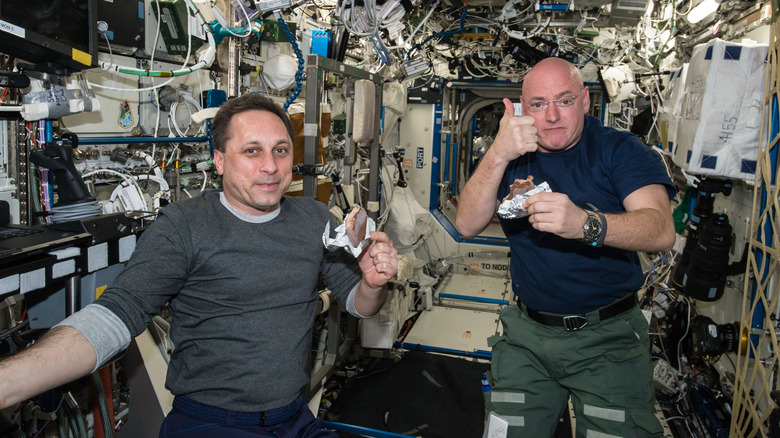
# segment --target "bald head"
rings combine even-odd
[[[581,75],[578,68],[569,62],[559,58],[546,58],[536,64],[525,76],[523,80],[523,96],[526,96],[526,90],[534,91],[535,86],[540,82],[552,79],[562,87],[572,85],[578,89],[582,87],[583,83]]]

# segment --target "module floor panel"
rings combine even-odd
[[[484,399],[481,383],[481,373],[489,369],[489,364],[470,360],[408,350],[399,361],[384,359],[366,367],[363,373],[339,390],[336,400],[325,415],[326,419],[360,427],[373,429],[376,433],[356,434],[340,432],[339,436],[347,438],[390,436],[386,432],[412,437],[435,438],[479,438],[483,435],[484,411]]]
[[[507,291],[509,287],[509,279],[504,277],[492,277],[480,275],[452,274],[443,280],[441,284],[437,287],[437,292],[442,293],[454,294],[482,298],[486,298],[498,300],[507,300]]]
[[[487,342],[487,338],[496,334],[498,326],[498,313],[492,312],[436,306],[431,310],[422,312],[403,342],[407,344],[421,345],[468,352],[483,351],[490,351]]]

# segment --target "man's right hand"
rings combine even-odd
[[[527,153],[536,151],[538,138],[537,133],[533,118],[529,116],[515,116],[514,104],[508,98],[504,98],[505,112],[499,124],[499,131],[491,147],[494,151],[495,156],[502,161],[507,163]]]
[[[536,151],[538,146],[537,130],[534,124],[534,118],[527,116],[515,116],[513,103],[508,98],[504,98],[505,112],[499,124],[499,131],[494,141],[467,182],[460,194],[459,201],[459,206],[456,219],[456,227],[463,236],[467,237],[479,234],[490,222],[499,204],[496,195],[505,170],[509,162],[524,154]]]

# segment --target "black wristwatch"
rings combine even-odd
[[[588,216],[586,221],[583,226],[583,236],[582,240],[586,243],[593,246],[600,246],[603,241],[602,235],[603,231],[602,221],[599,220],[601,215],[591,210],[585,210]]]

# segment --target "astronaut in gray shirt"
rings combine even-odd
[[[153,225],[142,235],[127,267],[97,302],[72,315],[25,351],[0,362],[0,408],[7,407],[96,370],[129,345],[131,338],[141,333],[164,304],[170,303],[172,317],[171,334],[174,346],[165,386],[176,396],[173,409],[162,427],[160,437],[232,436],[234,430],[263,436],[269,432],[308,436],[337,436],[319,428],[319,423],[303,404],[301,391],[308,381],[306,359],[311,347],[311,332],[320,281],[357,317],[370,317],[379,311],[387,295],[386,284],[397,272],[397,254],[389,237],[383,232],[371,232],[372,243],[356,258],[342,250],[326,250],[320,238],[332,218],[326,206],[312,199],[283,196],[292,181],[292,129],[286,114],[269,99],[249,94],[226,102],[213,121],[214,162],[223,179],[223,188],[163,207]]]

